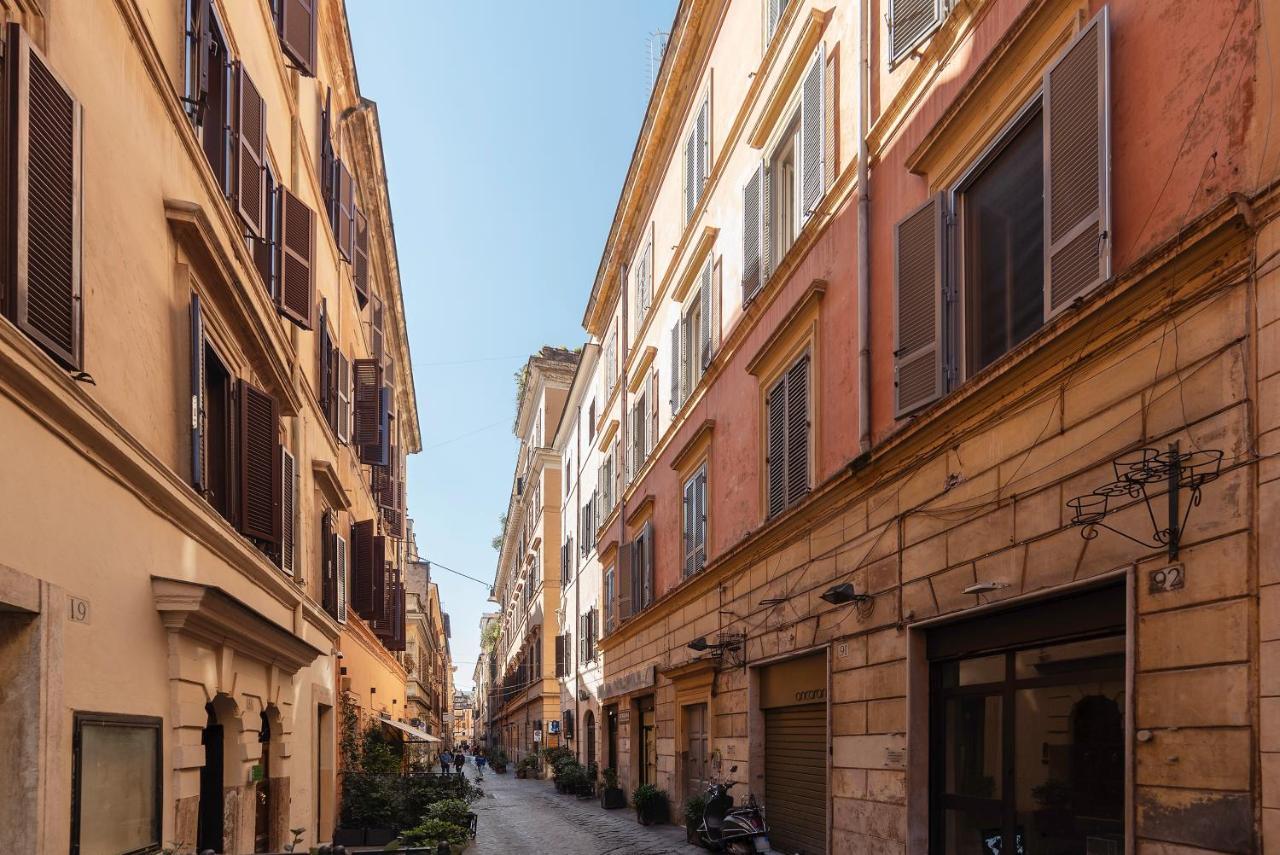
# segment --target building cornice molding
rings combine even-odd
[[[167,629],[216,646],[226,646],[262,662],[280,667],[291,675],[328,652],[296,635],[217,587],[188,581],[152,576],[151,583],[153,600],[163,623]]]

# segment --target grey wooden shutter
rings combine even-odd
[[[762,168],[761,227],[761,281],[762,285],[768,282],[773,270],[773,257],[772,234],[774,227],[772,221],[773,217],[772,200],[772,177],[770,168],[766,162]]]
[[[643,546],[643,574],[641,578],[641,599],[644,607],[648,607],[652,603],[654,596],[654,530],[651,522],[647,522],[644,527],[642,540]]]
[[[285,573],[291,576],[295,574],[295,535],[296,491],[296,475],[295,458],[288,449],[282,449],[281,482],[281,533],[280,566]]]
[[[703,101],[696,119],[695,130],[695,144],[697,160],[695,174],[696,181],[695,194],[697,201],[701,200],[709,174],[710,160],[709,137],[709,94]]]
[[[782,511],[786,505],[785,477],[786,473],[786,386],[784,377],[778,380],[766,397],[767,436],[766,441],[766,502],[767,516],[771,517]]]
[[[742,297],[744,305],[759,291],[763,283],[762,261],[763,257],[763,176],[764,168],[762,163],[755,171],[744,187],[743,196],[743,248]]]
[[[339,534],[335,534],[335,565],[334,569],[336,584],[336,617],[339,623],[345,623],[347,619],[349,561],[347,547],[347,541]]]
[[[690,318],[686,315],[682,314],[680,321],[680,336],[679,385],[681,402],[687,399],[691,389],[691,367],[692,356],[689,345],[691,337],[690,330]]]
[[[820,43],[814,52],[812,61],[802,80],[800,141],[802,222],[807,221],[823,196],[825,172],[825,129],[826,125],[824,87],[824,46]]]
[[[659,377],[657,368],[652,368],[649,378],[647,394],[649,423],[646,435],[646,458],[651,454],[655,447],[659,434],[659,405],[658,401]]]
[[[14,127],[10,131],[14,184],[12,192],[17,237],[10,269],[16,298],[10,314],[18,327],[67,369],[81,369],[83,361],[83,299],[81,261],[82,107],[18,24],[7,25],[6,76],[16,97]]]
[[[680,368],[681,322],[677,322],[671,329],[671,356],[670,395],[671,412],[673,416],[679,411],[681,405],[679,380]]]
[[[345,444],[350,443],[351,419],[351,363],[341,352],[337,350],[337,434],[339,441]]]
[[[808,401],[810,359],[806,356],[795,363],[787,372],[786,381],[787,451],[786,502],[789,507],[805,495],[809,488],[809,458],[810,430]]]
[[[196,64],[194,79],[195,86],[191,96],[195,101],[195,121],[197,125],[202,124],[204,111],[209,90],[210,67],[213,48],[213,37],[211,25],[211,0],[196,0],[190,7],[193,17],[188,23],[188,28],[196,54],[195,60]]]
[[[940,25],[945,15],[946,0],[888,0],[888,19],[890,59],[895,61],[921,41]]]
[[[635,549],[635,540],[630,543],[625,543],[620,546],[617,557],[618,564],[617,587],[617,613],[619,621],[625,621],[632,614],[632,566]]]
[[[322,297],[320,301],[318,327],[319,333],[317,342],[318,358],[318,404],[327,421],[329,410],[329,396],[331,388],[330,375],[332,370],[331,357],[333,351],[328,326],[327,298]]]
[[[894,237],[895,286],[894,291],[894,357],[895,417],[901,417],[937,399],[943,391],[942,351],[941,347],[943,284],[943,237],[944,219],[942,198],[938,196],[930,199],[896,225]]]
[[[317,16],[315,0],[281,0],[281,9],[279,27],[279,34],[281,46],[285,54],[296,63],[297,67],[307,76],[315,76]]]
[[[322,607],[336,618],[337,614],[338,589],[335,568],[335,555],[336,545],[333,513],[327,509],[322,513],[320,529],[320,578]]]
[[[236,96],[234,194],[237,211],[252,235],[259,237],[264,235],[265,196],[263,174],[265,159],[265,103],[241,61],[235,64]]]
[[[239,447],[239,528],[244,535],[279,545],[281,536],[281,446],[278,435],[279,409],[274,397],[241,379],[238,385]]]
[[[381,363],[384,357],[384,309],[383,302],[376,294],[371,297],[370,319],[371,333],[371,348],[373,357]]]
[[[335,239],[342,258],[351,263],[354,255],[354,179],[346,164],[337,159],[335,166],[334,202],[332,216]]]
[[[695,516],[697,510],[696,503],[696,476],[685,483],[683,494],[683,515],[682,534],[683,556],[683,572],[686,577],[695,572],[696,525]]]
[[[684,219],[686,223],[691,219],[697,204],[697,161],[698,157],[697,142],[697,131],[696,126],[691,128],[685,142],[684,154]]]
[[[191,483],[196,491],[203,494],[206,488],[204,433],[206,415],[204,394],[205,382],[205,348],[201,305],[198,295],[193,293],[190,306],[191,324],[191,469]]]
[[[1045,240],[1044,310],[1047,321],[1111,277],[1109,121],[1109,8],[1105,6],[1046,71],[1044,79],[1044,132]]]
[[[699,334],[700,368],[705,371],[711,360],[712,350],[713,259],[709,254],[700,277],[699,299],[700,303],[700,327]]]
[[[282,184],[279,191],[281,219],[278,264],[280,280],[278,290],[278,303],[281,314],[304,329],[312,329],[312,313],[315,302],[314,263],[314,214],[306,204]]]
[[[695,477],[694,497],[695,501],[694,522],[695,544],[694,573],[703,568],[706,562],[707,506],[707,470],[705,462]]]
[[[782,8],[788,0],[767,0],[766,42],[770,41],[776,31]]]

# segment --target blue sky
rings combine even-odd
[[[529,354],[544,344],[576,346],[585,338],[580,322],[648,98],[648,35],[671,28],[676,0],[580,0],[573,2],[446,3],[435,0],[357,0],[347,4],[361,92],[378,103],[413,359],[424,451],[409,461],[408,501],[421,553],[432,560],[481,579],[492,579],[497,557],[490,544],[509,493],[517,442],[512,435],[515,372]],[[438,569],[432,570],[451,620],[456,685],[469,689],[478,647],[478,617],[494,607],[482,586]]]

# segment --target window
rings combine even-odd
[[[4,230],[0,260],[8,264],[6,280],[0,284],[0,313],[66,369],[79,370],[83,364],[83,316],[81,256],[82,107],[18,24],[8,24],[6,30],[4,83],[14,97],[5,99],[0,124],[12,131],[0,169],[13,180],[0,209]]]
[[[895,63],[924,40],[941,25],[952,0],[888,0],[889,4],[886,16],[888,27],[890,63]]]
[[[631,553],[631,562],[630,613],[634,614],[648,607],[654,600],[654,571],[653,528],[651,522],[646,522],[640,532],[630,545]]]
[[[638,331],[651,306],[653,295],[653,242],[651,237],[645,244],[643,251],[635,263],[633,277],[633,287],[635,298],[635,311],[636,321],[633,327]]]
[[[593,606],[584,614],[579,616],[579,654],[580,662],[584,664],[596,660],[596,639],[598,635],[598,610]]]
[[[713,262],[709,255],[699,275],[698,293],[682,311],[679,321],[673,326],[671,333],[671,407],[673,415],[680,410],[701,379],[705,368],[710,362],[712,342],[711,329],[713,274]]]
[[[628,482],[632,479],[644,465],[656,442],[657,434],[657,374],[656,369],[649,374],[636,398],[631,410],[630,430],[628,452]]]
[[[74,717],[71,852],[83,855],[113,855],[158,849],[161,844],[162,754],[161,719],[77,712]]]
[[[790,0],[765,0],[766,10],[765,35],[765,41],[766,45],[772,41],[773,37],[777,31],[777,27],[782,15],[790,4]]]
[[[695,473],[684,485],[682,505],[683,573],[686,578],[701,570],[705,564],[706,555],[707,507],[707,466],[705,461]]]
[[[909,415],[999,359],[1059,313],[1066,311],[1110,278],[1110,219],[1108,111],[1108,14],[1106,6],[1043,72],[1042,95],[1027,105],[950,194],[928,199],[895,226],[894,363],[896,416]],[[956,219],[954,251],[946,227],[949,211]],[[954,271],[942,261],[955,255]]]
[[[797,107],[790,115],[766,157],[748,181],[743,190],[743,300],[746,304],[759,292],[790,249],[805,224],[816,211],[826,189],[826,149],[829,126],[835,118],[826,114],[825,46],[820,43],[800,80]]]
[[[798,360],[779,377],[766,396],[766,500],[767,516],[771,517],[799,502],[808,493],[810,484],[809,461],[810,457],[809,376],[810,360],[807,354]]]
[[[314,76],[316,63],[316,0],[272,0],[271,4],[282,50],[288,59],[306,76]]]
[[[1043,142],[1041,112],[1038,105],[1030,117],[1008,134],[989,161],[957,191],[964,295],[965,368],[970,375],[982,369],[1033,333],[1043,323]]]
[[[684,146],[684,217],[686,222],[691,220],[704,192],[709,173],[710,157],[709,145],[710,97],[709,92],[701,102],[695,115]]]
[[[604,380],[605,386],[604,397],[607,401],[615,388],[618,376],[617,327],[615,323],[611,329],[604,347]]]
[[[617,617],[616,606],[618,589],[617,578],[617,572],[612,566],[604,570],[604,632],[612,632]]]
[[[593,397],[590,403],[588,411],[588,421],[587,426],[588,442],[594,441],[596,430],[596,399]]]

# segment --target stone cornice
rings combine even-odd
[[[312,459],[312,470],[314,481],[334,509],[346,511],[352,509],[352,504],[343,487],[337,472],[332,462],[324,459]]]
[[[156,608],[166,628],[214,645],[226,645],[239,652],[265,663],[276,665],[292,675],[328,652],[313,645],[216,587],[187,581],[152,576],[152,593]]]

